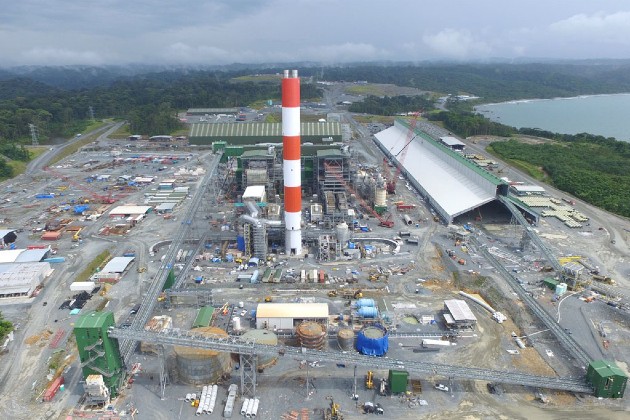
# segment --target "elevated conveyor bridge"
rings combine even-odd
[[[436,375],[467,380],[479,380],[510,384],[591,394],[594,390],[583,379],[541,376],[518,372],[510,372],[464,366],[456,366],[434,363],[365,356],[357,353],[345,353],[307,349],[303,348],[267,345],[243,340],[239,337],[203,336],[189,331],[173,330],[165,330],[159,333],[146,331],[133,331],[128,329],[112,328],[108,333],[110,337],[131,341],[139,341],[161,345],[183,346],[224,352],[237,353],[248,358],[250,362],[257,360],[253,356],[258,354],[288,357],[309,362],[333,361],[338,364],[363,366],[375,369],[403,369],[413,373],[425,375]],[[242,389],[255,392],[255,383],[253,389],[251,383],[242,383]],[[247,381],[243,371],[241,372],[241,382]],[[255,364],[251,369],[256,370]]]

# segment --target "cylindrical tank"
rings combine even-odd
[[[248,408],[250,399],[246,398],[243,401],[242,406],[240,412],[241,415],[244,416],[245,416],[247,409]]]
[[[567,284],[565,283],[559,283],[555,288],[555,293],[557,296],[561,296],[565,294],[567,290]]]
[[[340,244],[345,244],[349,238],[349,228],[346,222],[342,222],[337,225],[336,229],[337,239]]]
[[[363,329],[358,333],[357,338],[356,347],[359,352],[365,355],[378,356],[384,355],[388,350],[389,343],[388,342],[388,332],[382,325],[376,324],[375,325],[369,326]]]
[[[407,214],[403,215],[403,219],[405,223],[405,224],[410,225],[414,224],[413,223],[412,219],[407,215],[405,215]]]
[[[275,346],[278,344],[278,336],[271,331],[265,330],[249,330],[241,336],[242,340],[254,342],[258,344],[272,345]],[[277,356],[267,355],[258,355],[257,362],[257,369],[264,369],[275,364],[277,360]],[[239,354],[233,354],[233,359],[237,361],[239,360]]]
[[[387,205],[387,194],[386,189],[379,186],[378,185],[375,189],[375,198],[374,202],[375,206],[377,206],[382,207]]]
[[[254,399],[254,404],[252,410],[252,418],[256,417],[257,415],[258,410],[259,406],[259,399],[257,398]]]
[[[356,301],[356,305],[358,308],[365,307],[376,307],[376,303],[374,299],[366,298],[361,298]]]
[[[236,332],[240,332],[241,330],[241,321],[240,317],[233,317],[232,322],[232,326],[234,331]]]
[[[370,306],[365,306],[358,308],[358,315],[364,318],[376,318],[378,315],[378,308]]]
[[[275,146],[273,145],[268,145],[267,154],[270,155],[274,155],[275,153]]]
[[[225,373],[229,372],[231,368],[231,361],[229,353],[218,352],[213,350],[200,349],[180,346],[175,346],[176,362],[180,380],[185,383],[195,385],[205,384],[215,382]],[[227,337],[228,335],[225,331],[215,327],[200,327],[192,330],[193,332],[209,336],[217,335]]]
[[[337,334],[337,338],[338,344],[341,350],[348,351],[354,349],[354,344],[355,334],[353,330],[348,328],[340,329]]]
[[[324,326],[316,322],[310,321],[304,321],[297,327],[296,332],[299,346],[311,349],[316,349],[320,350],[323,349],[326,343],[326,332]]]

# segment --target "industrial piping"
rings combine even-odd
[[[300,118],[300,81],[296,70],[285,70],[282,81],[282,119],[283,153],[284,200],[285,240],[285,248],[288,255],[300,255],[302,251],[301,216],[301,147]]]

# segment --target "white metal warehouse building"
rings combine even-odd
[[[303,321],[313,321],[322,323],[327,326],[328,324],[329,309],[327,303],[261,303],[257,306],[256,317],[256,325],[257,329],[281,330],[293,330]]]
[[[52,271],[49,263],[45,262],[32,263],[0,264],[0,298],[30,296]]]
[[[390,159],[397,160],[405,154],[400,153],[408,143],[402,174],[406,175],[409,183],[423,195],[431,206],[447,223],[451,223],[455,217],[495,200],[498,186],[503,184],[507,191],[507,184],[502,180],[478,167],[460,154],[455,152],[423,132],[417,129],[410,135],[410,129],[407,123],[401,120],[396,120],[394,126],[375,134],[377,144]]]
[[[477,319],[468,305],[465,301],[457,299],[444,300],[444,318],[448,327],[451,328],[474,328],[477,322]]]

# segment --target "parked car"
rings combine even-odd
[[[450,389],[446,386],[442,384],[436,384],[434,388],[441,391],[448,392],[449,390]]]

